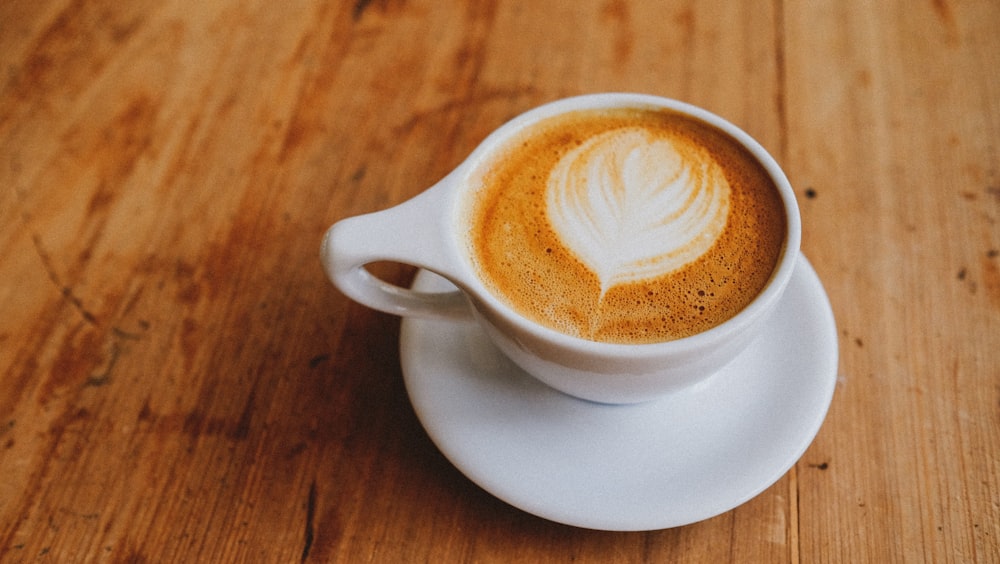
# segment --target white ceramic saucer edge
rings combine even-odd
[[[811,264],[801,255],[792,279],[764,334],[729,366],[702,384],[656,401],[632,406],[599,405],[563,395],[525,374],[497,351],[475,324],[404,318],[399,339],[404,380],[415,412],[435,445],[462,473],[492,495],[527,512],[556,522],[592,529],[630,531],[670,528],[708,519],[745,503],[779,480],[808,448],[823,422],[834,392],[838,359],[836,329],[829,300]],[[421,271],[413,286],[423,290],[447,290],[452,286],[431,273]]]

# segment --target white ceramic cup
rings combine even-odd
[[[502,352],[535,378],[571,396],[603,403],[635,403],[659,397],[703,380],[734,360],[758,333],[781,296],[791,276],[799,250],[802,226],[793,190],[779,166],[760,144],[731,123],[702,109],[674,100],[641,94],[609,93],[580,96],[552,102],[520,115],[493,132],[455,170],[423,193],[388,210],[340,220],[327,231],[322,244],[321,260],[332,281],[348,297],[371,308],[398,315],[457,320],[474,318]],[[653,344],[617,344],[596,342],[564,334],[527,319],[491,294],[475,272],[462,237],[467,228],[467,218],[460,213],[462,194],[470,188],[469,178],[484,159],[489,159],[510,137],[539,121],[571,110],[620,107],[659,107],[681,112],[718,128],[743,145],[757,159],[774,181],[783,201],[787,222],[786,237],[780,258],[767,285],[742,311],[723,323],[693,336]],[[424,293],[393,285],[373,276],[364,266],[377,261],[392,261],[414,265],[441,275],[458,288],[455,292]]]

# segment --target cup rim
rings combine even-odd
[[[796,264],[801,242],[801,218],[794,190],[784,172],[773,157],[759,142],[733,123],[707,110],[683,101],[655,95],[626,92],[606,92],[574,96],[551,101],[519,114],[496,129],[482,141],[461,164],[462,173],[456,180],[462,188],[454,192],[450,219],[453,226],[460,224],[461,204],[469,188],[468,178],[503,142],[533,123],[571,111],[604,108],[665,108],[685,114],[713,126],[731,137],[751,153],[771,178],[778,190],[786,215],[786,237],[776,265],[763,289],[739,312],[717,325],[696,334],[669,340],[647,343],[617,343],[593,340],[566,334],[531,320],[501,300],[488,289],[476,273],[462,236],[452,237],[452,244],[472,285],[464,284],[476,307],[486,306],[519,330],[561,348],[604,357],[654,358],[665,354],[695,350],[713,346],[752,325],[753,321],[767,313],[782,294],[790,279]]]

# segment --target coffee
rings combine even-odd
[[[615,108],[572,112],[537,122],[508,141],[475,169],[463,216],[468,223],[467,250],[476,273],[491,292],[523,316],[561,332],[591,340],[618,343],[646,343],[666,341],[699,333],[726,321],[745,307],[766,285],[783,250],[787,224],[782,199],[771,177],[751,153],[727,134],[702,121],[674,111],[651,108]]]

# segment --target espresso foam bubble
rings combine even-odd
[[[659,342],[698,333],[727,320],[748,304],[766,284],[782,251],[786,227],[782,200],[766,171],[742,146],[711,126],[679,114],[663,110],[617,109],[576,112],[540,122],[502,148],[494,159],[484,163],[469,180],[478,186],[471,191],[464,210],[469,221],[468,244],[470,260],[488,289],[520,314],[564,333],[598,341],[626,343]]]
[[[563,242],[598,278],[603,293],[612,286],[655,278],[678,269],[706,252],[724,228],[729,205],[729,185],[721,168],[703,147],[681,138],[663,138],[641,128],[627,127],[606,132],[587,140],[560,159],[550,174],[547,187],[546,210],[552,226]]]

